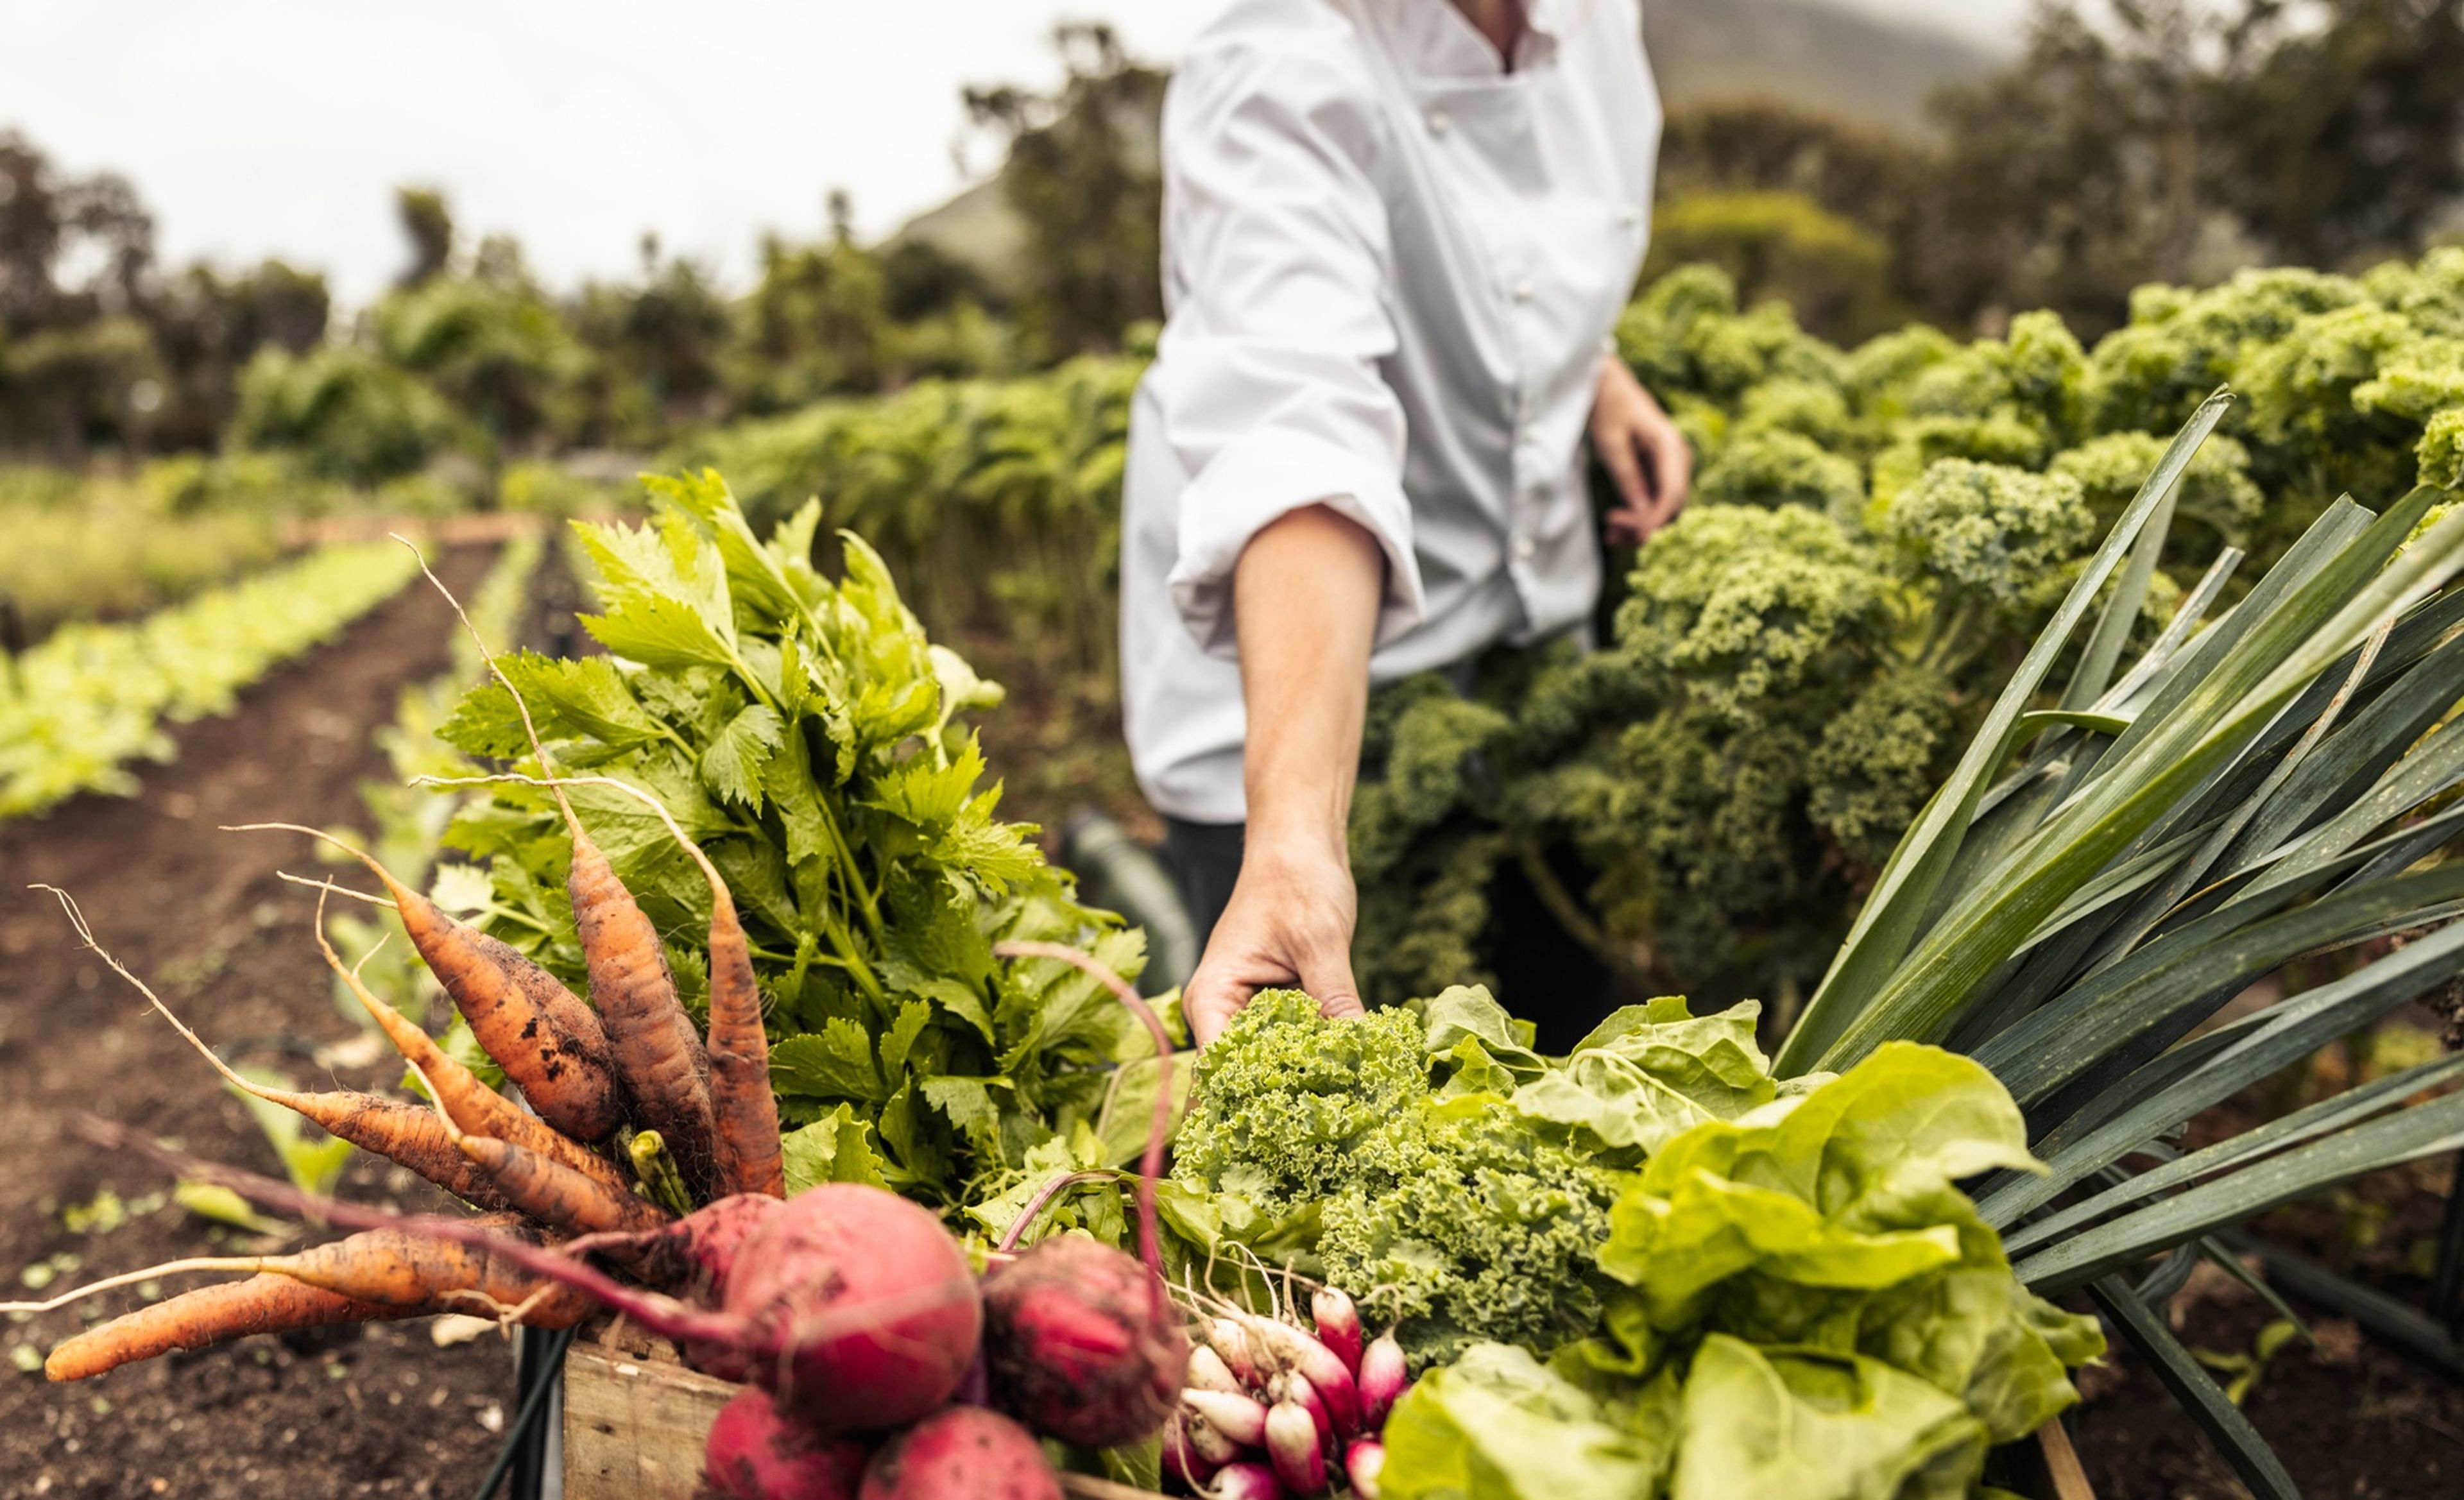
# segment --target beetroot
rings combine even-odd
[[[759,1388],[746,1388],[722,1409],[705,1443],[704,1486],[714,1500],[854,1500],[869,1451],[862,1443],[818,1435],[802,1423],[782,1420],[769,1397]]]
[[[952,1406],[935,1413],[888,1441],[866,1467],[858,1494],[861,1500],[1061,1500],[1060,1485],[1036,1438],[1011,1420],[979,1407]]]
[[[1091,1448],[1141,1442],[1157,1431],[1177,1402],[1189,1356],[1188,1343],[1161,1282],[1134,1258],[1090,1239],[1072,1235],[1045,1240],[988,1280],[985,1290],[984,1345],[993,1403],[1042,1434]]]

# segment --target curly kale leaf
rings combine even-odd
[[[1865,497],[1861,470],[1855,460],[1831,452],[1815,439],[1793,430],[1775,429],[1742,432],[1706,463],[1697,482],[1697,502],[1706,505],[1802,506],[1851,521],[1861,512]]]
[[[1763,698],[1796,688],[1810,678],[1842,673],[1885,639],[1891,624],[1883,579],[1870,554],[1828,518],[1803,510],[1706,506],[1690,511],[1641,551],[1617,622],[1617,652],[1639,673],[1701,704],[1732,713],[1748,713]]]
[[[1950,683],[1936,673],[1910,667],[1877,679],[1823,729],[1812,757],[1808,816],[1855,862],[1868,869],[1880,869],[1923,806],[1945,771],[1944,761],[1956,745]]]
[[[1930,466],[1917,485],[1894,498],[1881,519],[1881,531],[1914,570],[2005,606],[2017,606],[2041,591],[2047,581],[2092,541],[2096,524],[2079,481],[2065,474],[2036,474],[2013,467],[1947,458]]]

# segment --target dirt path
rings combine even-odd
[[[169,1185],[151,1168],[114,1158],[64,1132],[77,1110],[137,1123],[206,1156],[279,1174],[272,1149],[203,1062],[74,939],[52,897],[24,889],[31,881],[56,884],[76,894],[99,938],[207,1038],[235,1057],[277,1067],[302,1087],[381,1087],[398,1069],[320,1067],[307,1053],[351,1038],[309,934],[313,903],[275,872],[317,869],[297,837],[218,833],[219,824],[276,819],[318,826],[362,822],[358,784],[388,774],[368,735],[392,717],[397,688],[444,669],[451,613],[425,585],[407,589],[346,633],[256,686],[235,716],[188,727],[175,763],[150,771],[138,800],[79,799],[41,820],[0,825],[0,1289],[21,1297],[20,1269],[57,1255],[77,1256],[76,1281],[184,1256],[241,1252],[241,1239],[168,1206],[101,1233],[72,1234],[60,1212],[109,1191],[140,1202]],[[309,1338],[259,1339],[150,1362],[69,1387],[0,1367],[0,1496],[195,1496],[248,1500],[349,1494],[470,1494],[495,1456],[513,1386],[510,1347],[491,1336],[451,1350],[432,1347],[426,1321]],[[363,1155],[345,1176],[345,1196],[429,1207],[442,1198],[407,1175]],[[66,1311],[0,1326],[0,1346],[48,1347],[81,1325]],[[476,585],[491,549],[458,548],[448,555],[441,575],[460,592]],[[138,1305],[126,1292],[89,1304],[98,1315]]]

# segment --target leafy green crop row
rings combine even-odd
[[[0,817],[38,811],[83,791],[133,795],[139,784],[124,763],[139,759],[168,761],[176,747],[164,726],[233,711],[237,694],[274,667],[320,643],[400,589],[417,571],[416,558],[396,542],[338,545],[124,626],[68,626],[0,670]]]

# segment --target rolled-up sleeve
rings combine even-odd
[[[1381,644],[1419,621],[1424,609],[1409,507],[1400,482],[1406,433],[1403,410],[1377,366],[1396,347],[1385,204],[1372,173],[1383,126],[1370,84],[1332,62],[1304,55],[1228,48],[1193,55],[1177,73],[1165,121],[1166,254],[1173,297],[1172,320],[1149,379],[1167,440],[1191,480],[1178,496],[1171,595],[1185,624],[1211,653],[1233,652],[1232,577],[1243,550],[1260,529],[1292,510],[1321,504],[1363,526],[1380,544],[1388,568],[1377,635]]]

